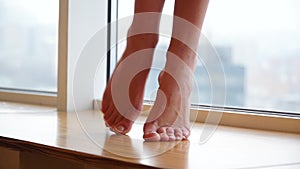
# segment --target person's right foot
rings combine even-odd
[[[130,131],[133,123],[141,112],[143,104],[144,89],[147,77],[150,69],[138,70],[136,69],[139,68],[151,67],[154,49],[158,40],[157,35],[149,34],[141,34],[127,38],[127,46],[125,51],[122,57],[118,63],[114,72],[105,90],[102,101],[102,111],[104,114],[104,119],[108,127],[113,131],[120,134],[125,134]],[[139,73],[130,79],[128,79],[129,75],[135,73]],[[124,84],[125,86],[127,80],[130,80],[128,87],[124,89]]]

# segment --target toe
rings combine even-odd
[[[161,127],[160,128],[159,127],[157,131],[159,134],[163,133],[167,133],[167,127]]]
[[[156,132],[157,128],[156,125],[155,125],[151,123],[145,123],[144,128],[144,133],[143,137],[145,141],[160,141],[160,136],[157,132],[157,130]]]
[[[169,138],[169,141],[175,141],[174,129],[172,127],[168,127],[166,130],[166,132]]]
[[[158,134],[160,135],[160,141],[169,141],[169,137],[167,133],[165,132],[163,133]]]
[[[159,134],[155,132],[152,133],[144,134],[143,137],[145,141],[149,141],[153,142],[156,141],[160,141],[161,139]]]
[[[168,127],[167,129],[166,127],[166,131],[168,135],[174,135],[174,129],[172,127]]]
[[[119,122],[115,123],[115,126],[114,127],[117,132],[121,134],[125,134],[129,132],[132,126],[133,122],[125,118],[121,119]]]
[[[163,141],[169,141],[170,138],[168,134],[169,131],[170,135],[172,135],[172,131],[173,130],[169,129],[169,127],[161,127],[156,131],[158,132],[160,136],[160,140]]]
[[[181,141],[183,138],[182,130],[178,129],[175,129],[174,131],[174,135],[177,141]]]
[[[116,131],[121,134],[125,134],[126,133],[124,125],[118,124],[120,125],[117,125],[114,127],[115,131]]]
[[[114,132],[116,134],[120,134],[124,135],[124,134],[120,132],[114,127],[109,127],[110,131]]]
[[[144,136],[145,134],[148,135],[146,134],[156,133],[157,127],[155,124],[151,123],[145,123],[144,126],[143,130],[144,132]]]
[[[183,139],[185,140],[189,137],[190,133],[190,131],[189,130],[184,128],[185,129],[181,129],[182,131]]]

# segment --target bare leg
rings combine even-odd
[[[170,141],[187,139],[190,134],[190,119],[189,105],[190,107],[189,99],[192,88],[192,73],[194,72],[196,61],[196,52],[200,35],[200,32],[208,4],[208,0],[176,0],[175,3],[174,15],[182,19],[174,17],[172,38],[167,55],[167,61],[164,70],[160,73],[159,82],[160,85],[156,100],[144,126],[144,139],[147,141]]]
[[[122,61],[129,57],[134,53],[141,50],[146,49],[150,49],[144,53],[148,56],[146,60],[144,56],[140,60],[136,60],[136,63],[140,63],[151,66],[153,57],[154,49],[158,41],[158,34],[159,28],[160,14],[163,8],[164,0],[136,0],[135,5],[135,15],[132,23],[130,27],[128,32],[126,49],[117,65],[117,66],[105,90],[103,97],[102,106],[102,110],[106,124],[111,130],[117,133],[124,134],[130,131],[133,123],[140,113],[142,109],[145,83],[149,72],[149,70],[143,70],[132,79],[130,85],[129,89],[126,91],[116,91],[121,95],[129,95],[130,101],[137,111],[133,112],[120,112],[113,100],[112,96],[111,87],[113,77],[117,85],[122,85],[122,80],[117,78],[127,74],[134,65],[127,67],[122,66]],[[138,15],[146,12],[157,12],[156,15],[144,15],[141,17]],[[152,33],[139,33],[144,30]],[[116,76],[116,72],[120,73]]]

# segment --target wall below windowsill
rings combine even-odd
[[[144,117],[141,117],[134,125],[131,132],[127,136],[119,135],[115,135],[106,128],[100,111],[92,111],[72,113],[58,112],[52,108],[46,108],[24,105],[6,103],[0,106],[0,147],[11,149],[19,153],[19,161],[21,169],[28,168],[38,168],[43,164],[45,168],[57,167],[64,164],[74,168],[111,168],[115,167],[126,168],[148,168],[152,167],[165,168],[235,168],[262,167],[300,167],[300,134],[267,131],[223,126],[219,126],[205,142],[200,142],[200,137],[204,132],[205,125],[200,123],[194,123],[191,130],[192,131],[189,141],[175,142],[161,142],[151,143],[142,141],[142,128]]]

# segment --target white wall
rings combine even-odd
[[[90,0],[86,1],[80,0],[69,0],[69,31],[68,54],[68,94],[67,99],[68,101],[67,106],[68,112],[74,111],[76,106],[76,111],[84,110],[92,108],[92,102],[95,96],[94,91],[98,91],[96,95],[102,95],[102,92],[105,86],[106,64],[106,60],[101,61],[102,55],[105,54],[106,44],[106,31],[105,27],[107,22],[107,1],[99,0]],[[100,66],[96,75],[98,64]],[[94,79],[96,83],[94,90]],[[93,78],[97,77],[97,79]]]

